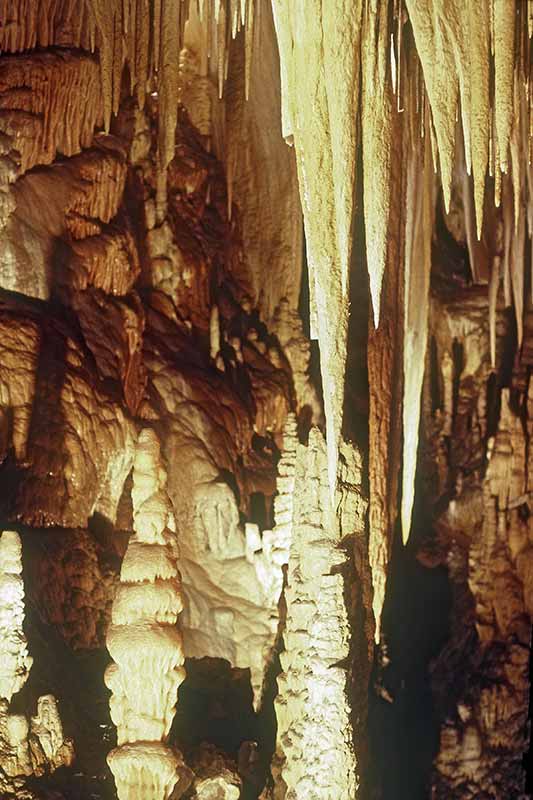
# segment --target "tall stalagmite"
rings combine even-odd
[[[28,651],[27,641],[23,630],[24,610],[24,586],[22,576],[22,547],[18,533],[11,531],[4,531],[0,536],[0,696],[8,701],[22,688],[26,681],[33,662],[32,658]]]
[[[349,655],[350,630],[344,596],[346,584],[340,567],[346,563],[346,554],[342,548],[343,538],[363,529],[366,507],[360,495],[361,473],[361,456],[352,446],[342,445],[339,466],[339,487],[336,498],[337,517],[332,510],[329,496],[326,447],[321,432],[315,428],[310,431],[308,446],[298,445],[296,456],[291,545],[285,594],[287,611],[284,639],[285,648],[280,657],[283,672],[278,679],[279,693],[275,702],[278,724],[277,755],[278,785],[276,797],[298,800],[322,800],[335,797],[344,800],[354,797],[358,786],[357,762],[351,730],[347,672],[341,665]]]
[[[181,755],[166,745],[175,708],[178,687],[184,678],[182,637],[175,625],[183,606],[178,566],[178,547],[174,519],[166,488],[166,472],[162,464],[158,437],[152,429],[144,429],[140,434],[134,463],[132,496],[135,532],[130,539],[121,570],[121,582],[113,604],[112,621],[107,637],[107,645],[114,662],[107,669],[105,679],[112,693],[110,702],[112,718],[117,728],[117,747],[108,755],[108,761],[115,778],[119,800],[167,800],[179,781],[184,767]]]

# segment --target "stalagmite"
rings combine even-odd
[[[83,718],[89,703],[101,708],[103,683],[76,692],[74,668],[59,688],[70,714],[64,729],[54,695],[36,695],[56,654],[59,668],[90,664],[107,640],[113,662],[105,673],[118,742],[108,757],[121,800],[262,796],[262,800],[351,800],[356,796],[416,797],[416,779],[434,799],[525,797],[522,762],[526,739],[533,581],[533,320],[525,239],[533,235],[533,0],[0,0],[0,519],[24,527],[24,585],[18,535],[7,530],[0,538],[0,799],[17,800],[59,794],[105,795],[105,763],[86,775],[88,749],[109,740],[105,724]],[[220,738],[237,734],[217,693],[219,668],[243,696],[244,753],[236,766],[223,752],[198,759],[194,723]],[[441,739],[437,754],[424,726],[404,726],[413,705],[431,691]],[[198,658],[213,679],[207,711],[190,720],[186,695],[197,691]],[[263,784],[274,742],[249,741],[275,709],[279,734],[272,769],[275,787]],[[172,723],[186,655],[191,667]],[[278,655],[282,664],[275,706],[273,684]],[[74,770],[71,726],[80,743]],[[24,587],[32,612],[24,628]],[[393,600],[406,578],[405,603]],[[360,486],[369,486],[369,518]],[[350,435],[365,451],[344,444]],[[395,776],[390,754],[402,764]]]
[[[279,692],[275,702],[278,725],[277,758],[280,768],[276,797],[297,800],[321,800],[334,797],[343,800],[353,797],[357,788],[356,761],[349,719],[350,712],[347,696],[347,673],[339,664],[349,655],[349,626],[344,599],[344,579],[339,568],[345,561],[345,555],[340,546],[343,536],[353,533],[355,528],[362,528],[365,509],[360,497],[361,462],[358,452],[343,444],[341,487],[337,496],[339,512],[337,518],[331,510],[328,487],[326,444],[318,429],[311,429],[308,447],[299,444],[297,449],[291,545],[286,589],[287,621],[284,636],[285,648],[280,657],[283,672],[278,679]]]
[[[28,678],[33,662],[23,630],[24,612],[24,588],[22,576],[22,548],[19,534],[13,531],[4,531],[0,536],[0,793],[2,797],[11,798],[26,797],[26,777],[55,771],[58,767],[69,766],[73,762],[74,752],[72,741],[64,737],[56,699],[51,695],[43,695],[37,699],[37,714],[29,719],[23,714],[15,714],[8,712],[11,699],[23,686]]]
[[[183,606],[180,579],[177,565],[178,549],[174,519],[166,488],[166,472],[162,464],[157,436],[152,429],[145,429],[140,433],[134,466],[132,495],[135,533],[131,536],[121,571],[121,583],[113,603],[112,621],[107,638],[108,649],[114,661],[106,671],[105,680],[112,693],[110,702],[112,719],[117,727],[117,747],[108,754],[108,762],[116,781],[119,800],[168,800],[185,767],[180,753],[165,745],[175,709],[178,688],[185,676],[182,637],[175,624]]]
[[[22,576],[22,547],[18,533],[11,531],[4,531],[0,536],[0,697],[10,702],[13,695],[21,689],[28,677],[34,659],[29,655],[27,641],[23,630],[24,610],[24,586]]]

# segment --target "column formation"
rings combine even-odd
[[[285,650],[280,657],[283,672],[278,679],[279,693],[275,703],[278,724],[277,763],[281,772],[276,777],[276,798],[293,800],[353,800],[357,787],[356,764],[346,691],[347,671],[339,664],[348,658],[350,633],[344,594],[345,587],[342,569],[347,557],[340,546],[343,535],[353,534],[364,522],[364,503],[359,492],[360,480],[360,459],[347,457],[341,461],[341,468],[353,474],[342,476],[335,506],[344,506],[343,495],[346,488],[358,502],[339,509],[332,506],[329,492],[326,444],[318,429],[311,429],[308,448],[299,444],[297,451],[292,533],[286,592],[287,615],[284,636]],[[350,448],[351,456],[358,455]]]

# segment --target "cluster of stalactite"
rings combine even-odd
[[[275,0],[273,7],[280,50],[283,102],[283,133],[296,149],[304,217],[309,267],[312,327],[320,344],[332,492],[336,477],[336,461],[342,430],[352,254],[358,145],[362,151],[363,209],[366,239],[366,257],[374,316],[369,331],[371,528],[376,634],[379,638],[386,572],[394,526],[399,469],[402,473],[401,523],[405,542],[409,536],[413,506],[423,370],[427,343],[428,305],[434,207],[441,186],[446,212],[450,212],[454,190],[460,198],[463,233],[468,248],[472,280],[491,284],[490,316],[494,339],[496,296],[502,279],[506,303],[515,307],[519,344],[522,334],[526,231],[532,233],[529,195],[531,123],[529,82],[530,70],[531,4],[493,0],[475,8],[469,2],[380,2],[361,0],[347,8],[341,2],[309,8],[304,4]],[[403,460],[401,433],[393,418],[403,408]]]

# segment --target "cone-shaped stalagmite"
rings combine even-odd
[[[181,776],[186,771],[180,754],[165,744],[174,714],[178,688],[185,676],[182,637],[175,624],[182,607],[180,578],[177,566],[178,552],[174,518],[166,488],[166,472],[162,464],[157,436],[151,429],[145,429],[140,434],[134,467],[132,495],[135,533],[131,536],[121,570],[121,581],[113,604],[112,621],[107,637],[107,645],[114,662],[107,668],[105,680],[112,693],[110,704],[112,718],[117,727],[117,747],[108,755],[108,761],[115,778],[119,800],[167,800]]]

